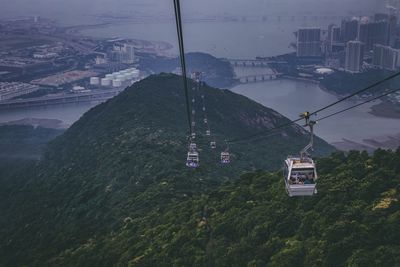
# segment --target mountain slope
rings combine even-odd
[[[163,74],[150,77],[132,86],[116,97],[92,109],[62,135],[51,143],[43,160],[35,170],[28,174],[28,182],[14,191],[2,205],[3,223],[0,228],[0,238],[9,241],[0,245],[0,263],[8,266],[28,264],[44,265],[51,258],[68,249],[77,248],[95,238],[117,230],[124,225],[126,217],[141,218],[152,211],[162,213],[171,203],[183,201],[223,183],[238,178],[242,171],[261,169],[275,170],[279,168],[287,154],[294,154],[308,143],[308,134],[298,126],[289,127],[277,135],[251,142],[231,145],[232,165],[223,167],[217,162],[222,140],[241,137],[285,123],[290,121],[274,111],[232,92],[208,87],[204,88],[208,110],[208,117],[219,146],[218,151],[211,151],[207,137],[200,134],[197,141],[200,149],[201,167],[196,170],[189,170],[185,167],[187,126],[181,78],[175,75]],[[317,137],[316,146],[318,154],[330,153],[334,149]]]

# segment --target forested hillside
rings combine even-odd
[[[163,74],[152,76],[132,86],[116,97],[92,109],[63,134],[51,142],[43,159],[39,164],[23,172],[17,172],[14,177],[0,177],[0,184],[7,180],[20,181],[9,189],[1,204],[0,237],[0,264],[11,266],[32,265],[36,266],[53,265],[52,259],[60,260],[59,255],[81,248],[92,241],[118,232],[131,220],[143,220],[144,224],[150,215],[164,216],[172,203],[183,203],[195,196],[201,195],[221,185],[238,179],[241,173],[258,169],[275,170],[280,168],[285,157],[289,154],[295,154],[308,143],[309,135],[299,126],[288,127],[278,134],[268,138],[231,145],[232,163],[229,167],[219,164],[219,153],[223,148],[223,140],[242,137],[283,124],[290,121],[276,112],[230,91],[211,88],[207,86],[203,88],[207,106],[209,123],[217,142],[217,150],[212,150],[209,145],[210,139],[204,133],[206,129],[199,124],[197,141],[200,153],[201,167],[195,170],[188,170],[185,165],[187,149],[187,123],[181,77],[174,75]],[[316,155],[326,155],[334,151],[333,147],[316,137]],[[99,264],[108,265],[119,257],[107,253],[109,261]],[[85,266],[93,265],[82,260],[78,263]],[[101,256],[99,250],[92,254]]]
[[[127,213],[122,226],[106,235],[88,239],[83,245],[66,250],[52,259],[50,263],[61,266],[239,266],[399,266],[400,262],[400,149],[395,152],[377,150],[372,157],[366,153],[352,152],[347,156],[338,153],[318,161],[320,176],[318,183],[318,195],[311,198],[289,198],[285,193],[283,180],[280,173],[271,173],[260,171],[243,175],[240,180],[211,192],[185,201],[175,200],[166,209],[155,208],[144,217],[136,217],[131,213]]]

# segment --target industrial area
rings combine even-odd
[[[111,39],[94,38],[76,35],[77,26],[71,27],[58,27],[55,21],[35,16],[36,17],[0,21],[0,107],[13,107],[14,101],[18,107],[23,103],[27,106],[40,103],[49,104],[48,98],[57,101],[64,99],[75,99],[79,101],[85,101],[91,98],[86,97],[82,98],[69,96],[82,94],[86,96],[92,94],[97,96],[96,100],[104,101],[119,92],[148,75],[145,71],[140,71],[138,53],[142,56],[159,54],[170,47],[164,43],[135,40],[130,40],[117,38]],[[99,94],[99,90],[111,93]],[[98,96],[103,96],[100,100]]]

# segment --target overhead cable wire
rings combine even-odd
[[[330,104],[311,113],[310,115],[315,115],[320,112],[338,104],[342,102],[359,94],[371,89],[388,81],[399,76],[400,76],[400,72],[396,72],[396,73],[374,83],[368,86],[349,95],[345,97],[340,99],[337,101]]]
[[[180,0],[173,0],[174,4],[175,18],[178,37],[179,50],[182,74],[183,82],[184,94],[185,92],[186,108],[187,116],[189,128],[189,133],[191,137],[193,132],[192,129],[192,123],[190,107],[189,94],[188,90],[187,77],[185,55],[182,26],[182,21],[180,4]]]
[[[318,119],[317,122],[334,116],[347,111],[355,108],[368,103],[374,101],[383,97],[389,95],[398,91],[400,91],[400,88],[399,88],[387,92],[381,95],[368,100],[358,104],[352,106],[339,111],[335,112],[331,114]]]
[[[400,91],[400,88],[396,89],[394,89],[384,93],[380,95],[367,100],[349,107],[335,112],[318,119],[317,118],[317,122],[324,120],[342,113],[355,108],[371,102],[381,98],[383,97],[394,93]],[[257,140],[265,138],[271,136],[267,134],[269,134],[277,130],[285,128],[303,119],[304,118],[301,118],[296,120],[273,128],[263,132],[263,134],[254,135],[250,138],[248,137],[229,141],[229,143],[238,143],[251,140],[252,139]],[[271,135],[275,135],[277,133],[275,133]],[[259,138],[255,139],[253,139],[257,137]],[[309,113],[312,114],[314,113]]]
[[[340,99],[330,104],[310,113],[309,115],[316,115],[320,112],[325,110],[353,97],[370,89],[399,76],[400,76],[400,72],[396,72],[396,73],[376,82],[347,96]],[[277,126],[271,129],[253,134],[245,137],[229,140],[227,141],[230,143],[236,143],[240,142],[247,141],[256,137],[264,136],[265,135],[275,130],[285,128],[302,120],[304,119],[302,118],[298,118],[300,119],[293,120],[287,123],[280,125]],[[388,94],[384,94],[378,97],[379,98],[380,98]]]

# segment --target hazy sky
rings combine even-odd
[[[273,13],[290,14],[303,13],[344,14],[350,12],[362,11],[363,12],[375,10],[379,4],[384,7],[384,0],[276,0],[182,0],[181,5],[186,14],[194,13],[209,14],[220,14],[227,13],[249,15],[256,15]],[[68,16],[74,17],[102,13],[126,13],[143,12],[147,14],[159,14],[160,12],[168,14],[172,11],[172,0],[67,0],[1,0],[0,17],[41,15],[54,18]]]

